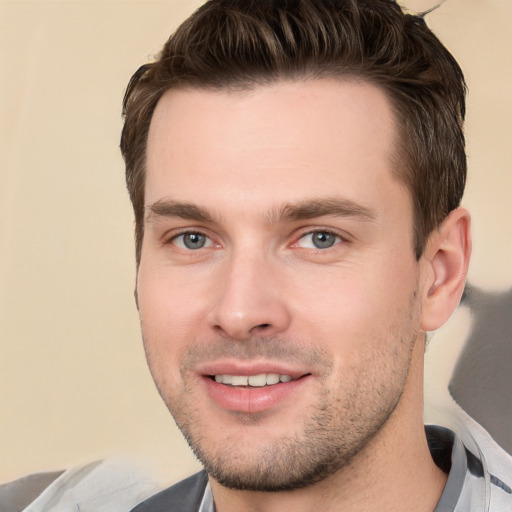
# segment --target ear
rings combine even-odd
[[[437,329],[447,321],[459,303],[463,292],[470,258],[471,250],[470,216],[467,210],[461,207],[452,211],[443,222],[440,227],[432,232],[427,243],[421,262],[423,287],[422,331],[432,331]]]

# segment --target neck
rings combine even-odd
[[[234,490],[225,488],[212,479],[210,481],[217,512],[281,512],[288,509],[297,512],[332,512],[336,511],[353,512],[406,512],[413,510],[420,512],[433,512],[445,485],[447,476],[436,466],[431,457],[426,440],[423,423],[423,343],[419,339],[415,347],[412,362],[404,392],[397,407],[383,427],[359,454],[355,456],[349,464],[323,481],[304,488],[291,491],[270,493]]]

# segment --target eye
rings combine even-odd
[[[334,233],[327,231],[319,231],[321,230],[307,233],[300,238],[297,243],[297,246],[302,248],[317,249],[328,249],[341,242],[342,238]]]
[[[187,232],[173,238],[172,241],[178,248],[186,250],[196,250],[208,247],[210,247],[213,243],[211,239],[202,233],[198,232]]]

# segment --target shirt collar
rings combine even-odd
[[[463,512],[482,511],[486,510],[486,479],[483,464],[476,456],[467,450],[458,436],[450,430],[441,426],[428,425],[425,429],[429,446],[433,459],[440,468],[448,472],[448,478],[442,494],[433,512]],[[210,485],[208,482],[198,512],[216,512]]]

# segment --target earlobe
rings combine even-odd
[[[464,288],[471,251],[470,215],[467,210],[460,207],[450,213],[438,229],[433,232],[430,237],[422,259],[423,277],[425,294],[423,298],[422,321],[422,331],[432,331],[437,329],[447,321],[459,303]]]

